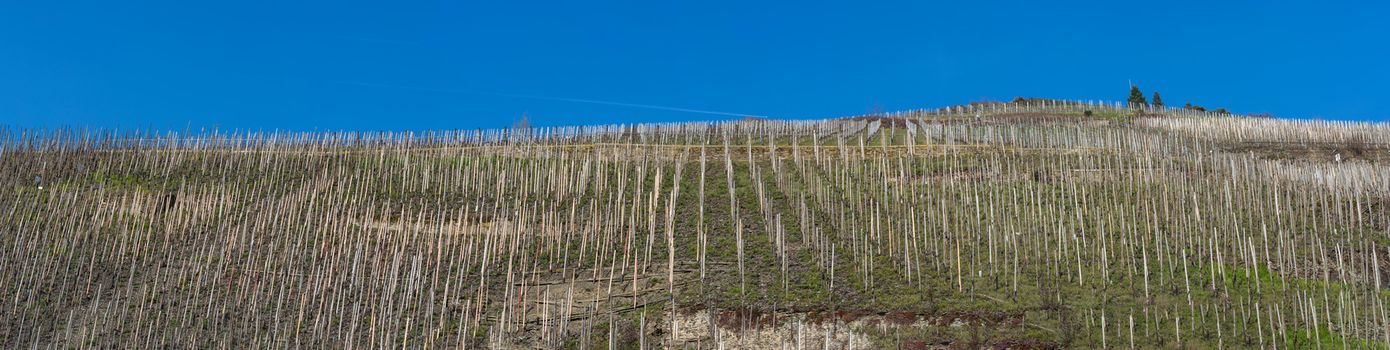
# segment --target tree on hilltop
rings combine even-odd
[[[1131,85],[1130,94],[1128,100],[1128,104],[1132,107],[1136,107],[1145,106],[1148,104],[1141,90],[1135,85]]]

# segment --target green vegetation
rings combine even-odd
[[[1131,85],[1131,87],[1127,101],[1130,106],[1134,107],[1138,107],[1147,106],[1148,104],[1142,92],[1136,85]]]

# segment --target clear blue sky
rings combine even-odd
[[[1288,117],[1371,120],[1390,119],[1390,27],[1386,2],[1294,1],[988,1],[845,3],[644,0],[623,2],[446,1],[430,2],[171,1],[164,3],[109,1],[7,1],[0,5],[0,125],[27,127],[78,126],[175,129],[219,126],[225,129],[354,130],[464,129],[507,126],[525,112],[538,125],[725,119],[727,115],[582,102],[592,100],[786,118],[816,118],[862,113],[877,105],[891,111],[1021,96],[1122,100],[1129,80],[1149,92],[1157,88],[1169,105],[1193,103],[1241,112],[1269,112]]]

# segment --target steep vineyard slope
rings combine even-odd
[[[977,105],[817,121],[746,121],[418,133],[229,133],[167,134],[10,130],[0,151],[0,308],[0,344],[5,347],[196,348],[872,348],[1249,347],[1383,347],[1390,343],[1390,293],[1390,125],[1279,120],[1046,100],[1020,104]]]

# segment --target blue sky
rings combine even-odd
[[[787,118],[820,118],[862,113],[878,106],[891,111],[1022,96],[1122,100],[1130,80],[1148,92],[1158,89],[1168,104],[1194,103],[1248,113],[1269,112],[1288,117],[1366,120],[1390,120],[1390,27],[1383,18],[1390,10],[1386,2],[1292,1],[1119,1],[834,2],[648,1],[505,2],[236,1],[218,2],[11,1],[0,4],[0,126],[43,127],[195,128],[309,130],[406,130],[505,127],[524,113],[537,125],[726,119],[745,114]]]

